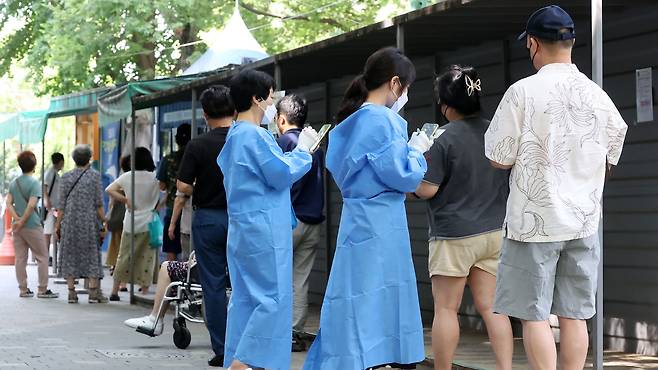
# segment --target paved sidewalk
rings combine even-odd
[[[112,369],[123,368],[132,369],[207,368],[206,361],[211,353],[208,334],[204,326],[199,324],[188,324],[192,335],[192,343],[188,349],[180,350],[175,347],[172,340],[171,316],[167,316],[164,335],[154,338],[139,334],[121,324],[125,319],[145,315],[150,311],[146,307],[128,304],[128,293],[121,293],[122,301],[105,304],[88,305],[86,295],[80,295],[80,304],[70,306],[66,301],[66,285],[50,284],[51,289],[60,293],[60,298],[52,300],[32,298],[19,298],[15,280],[13,266],[0,266],[0,294],[4,298],[0,303],[0,315],[4,320],[0,334],[0,369]],[[494,369],[495,365],[492,351],[485,334],[473,331],[463,331],[455,360],[455,369]],[[658,369],[658,358],[632,354],[606,353],[606,370],[647,369]],[[521,341],[517,337],[515,344],[514,370],[529,369]],[[319,307],[312,307],[307,330],[316,331],[319,323]],[[428,370],[432,368],[429,328],[427,329],[425,342],[429,360],[417,370]],[[306,353],[293,353],[292,369],[301,369]],[[27,266],[31,290],[36,290],[36,266]],[[107,276],[103,282],[104,291],[108,294],[112,279]]]
[[[154,338],[146,337],[123,325],[124,319],[146,315],[150,309],[142,306],[128,305],[128,293],[121,293],[122,302],[88,305],[86,295],[79,295],[80,303],[76,305],[67,304],[67,289],[65,285],[51,283],[50,288],[61,294],[58,299],[19,298],[13,266],[0,266],[0,295],[3,299],[0,303],[0,316],[4,319],[0,331],[0,369],[56,369],[67,370],[76,369],[93,370],[186,368],[195,369],[212,369],[205,364],[211,353],[209,336],[203,324],[188,324],[192,337],[191,346],[185,350],[179,350],[174,346],[172,338],[171,316],[167,315],[164,335]],[[301,369],[306,353],[294,353],[291,369]],[[28,266],[30,288],[36,292],[36,266]],[[112,279],[107,275],[102,284],[104,291],[108,294]],[[430,370],[423,366],[418,370]]]

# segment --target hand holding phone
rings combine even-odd
[[[318,133],[318,137],[315,143],[311,146],[310,151],[310,153],[314,153],[320,146],[323,140],[326,136],[330,130],[332,125],[330,124],[324,124]]]
[[[425,132],[431,142],[433,142],[440,136],[445,132],[445,129],[441,129],[438,124],[434,123],[426,123],[422,126],[421,131]]]

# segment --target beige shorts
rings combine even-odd
[[[430,277],[437,275],[453,277],[465,277],[469,275],[471,268],[476,267],[495,276],[497,272],[502,242],[503,238],[501,230],[495,231],[475,236],[458,239],[440,240],[431,241],[429,244],[429,262],[428,264]]]

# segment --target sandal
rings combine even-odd
[[[73,304],[78,303],[78,298],[77,293],[75,289],[69,289],[68,298],[68,302],[69,304]]]
[[[34,296],[34,293],[30,290],[28,288],[25,292],[21,292],[19,295],[19,297],[24,298],[30,298]]]
[[[102,292],[100,288],[93,288],[89,289],[89,294],[88,303],[92,304],[97,303],[106,303],[108,302],[108,298],[102,294]]]

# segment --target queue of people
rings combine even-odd
[[[433,141],[421,130],[408,135],[407,123],[398,113],[406,104],[416,73],[413,62],[396,48],[384,48],[372,54],[343,97],[326,151],[326,167],[344,197],[334,258],[320,315],[320,328],[304,363],[304,370],[397,368],[410,369],[425,358],[421,316],[405,206],[405,199],[426,199],[429,230],[429,272],[434,302],[432,345],[436,369],[450,369],[459,338],[458,310],[467,284],[487,328],[499,370],[512,369],[513,340],[510,316],[521,320],[525,347],[532,369],[557,369],[558,358],[548,318],[551,313],[559,317],[563,345],[559,359],[561,369],[583,369],[588,347],[586,320],[595,314],[594,300],[600,255],[597,233],[601,214],[600,201],[607,171],[619,161],[627,126],[609,97],[571,62],[576,29],[570,16],[558,6],[547,6],[533,13],[522,36],[537,74],[519,81],[508,88],[491,121],[484,119],[480,100],[486,85],[473,67],[453,65],[434,80],[434,97],[447,123],[441,136]],[[304,100],[292,94],[274,102],[275,80],[264,72],[245,69],[231,79],[229,86],[212,86],[199,97],[209,131],[191,141],[181,129],[180,150],[156,179],[150,151],[138,147],[134,166],[106,189],[115,202],[124,203],[126,210],[111,297],[117,294],[120,282],[131,282],[127,267],[133,257],[137,266],[135,280],[146,292],[152,280],[155,251],[149,247],[146,225],[158,203],[159,183],[166,190],[172,211],[165,227],[172,241],[190,233],[198,265],[213,353],[208,365],[236,370],[261,369],[289,370],[292,351],[305,351],[295,333],[302,332],[307,314],[308,281],[324,216],[324,152],[312,150],[320,137],[312,128],[304,128],[308,110]],[[77,168],[62,177],[56,229],[62,234],[62,273],[70,282],[78,277],[92,278],[91,288],[102,275],[97,247],[104,233],[98,174],[87,166],[91,153],[78,147],[72,156]],[[18,157],[24,175],[12,183],[6,202],[14,219],[14,235],[18,237],[16,272],[21,296],[30,295],[24,272],[28,249],[32,249],[39,264],[39,297],[55,296],[47,287],[47,260],[39,220],[33,210],[42,190],[31,176],[37,162],[33,154],[25,152]],[[171,260],[161,265],[155,302],[160,302],[169,281],[184,279],[190,264]],[[155,329],[158,304],[148,316],[125,321],[129,327],[149,326]],[[195,209],[188,228],[176,227],[187,203]],[[261,125],[275,121],[280,135],[277,140]],[[126,246],[131,232],[135,234],[136,250],[132,256]],[[229,301],[225,293],[229,279],[233,289]],[[135,170],[134,200],[130,179]],[[97,289],[94,301],[106,300]],[[134,211],[134,231],[129,220]],[[68,302],[78,301],[70,292]]]

